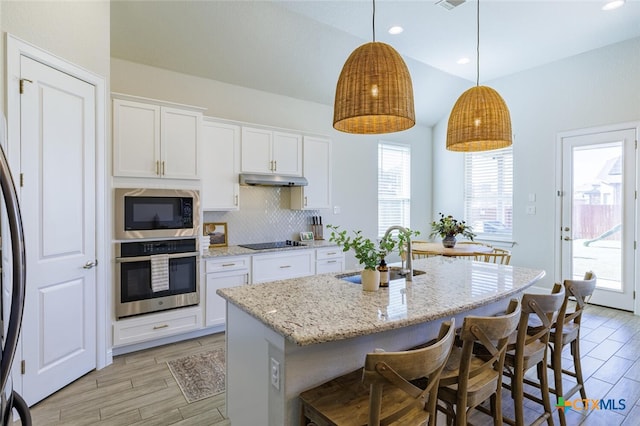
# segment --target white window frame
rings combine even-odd
[[[473,227],[473,232],[477,234],[476,239],[488,241],[513,242],[513,151],[512,146],[497,150],[466,153],[464,160],[464,216],[467,223]]]
[[[408,228],[410,224],[411,196],[411,145],[383,141],[379,141],[378,146],[378,236],[381,237],[389,226],[398,225]],[[384,168],[389,166],[389,162],[397,162],[400,160],[402,169],[400,173],[383,175]],[[395,203],[399,205],[395,217],[392,219],[387,218],[383,211],[388,203]],[[397,154],[399,158],[391,158],[393,154]],[[383,190],[386,188],[390,190]]]

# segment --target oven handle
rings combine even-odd
[[[150,261],[152,256],[140,256],[136,257],[119,257],[115,259],[117,263],[142,262],[140,261]],[[190,257],[199,257],[200,252],[187,252],[183,253],[173,253],[168,255],[169,259],[181,258]]]

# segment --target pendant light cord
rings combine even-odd
[[[373,42],[375,42],[375,0],[373,0],[372,3],[373,3],[372,16],[372,28],[373,38]]]
[[[479,65],[480,55],[479,51],[480,51],[479,47],[480,41],[480,21],[479,14],[480,8],[479,3],[480,5],[480,0],[477,0],[477,62],[477,73],[476,86],[479,86],[479,71],[480,67]]]

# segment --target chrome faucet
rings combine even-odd
[[[406,263],[408,271],[407,275],[405,277],[406,281],[412,281],[413,274],[412,259],[412,253],[410,233],[404,227],[397,225],[388,228],[384,235],[385,239],[392,231],[397,230],[402,233],[406,235],[407,249],[406,253],[407,259],[407,263]]]

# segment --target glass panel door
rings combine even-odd
[[[562,279],[582,279],[586,271],[593,271],[597,277],[597,289],[591,301],[597,304],[627,310],[633,310],[634,271],[635,207],[635,132],[630,130],[597,133],[563,138],[563,204],[561,237]]]

